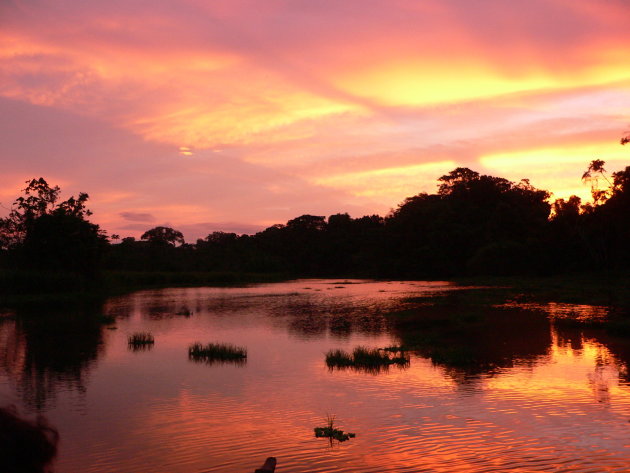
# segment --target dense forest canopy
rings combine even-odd
[[[484,175],[467,168],[457,168],[440,178],[436,194],[422,193],[406,199],[387,216],[369,215],[354,219],[345,212],[329,216],[303,215],[268,228],[254,235],[214,232],[192,244],[186,243],[181,232],[167,227],[148,228],[139,241],[130,236],[115,244],[110,243],[98,226],[88,221],[87,193],[59,202],[59,187],[52,187],[42,178],[28,181],[22,196],[16,199],[8,217],[0,219],[0,246],[4,266],[74,272],[92,278],[99,269],[146,271],[203,271],[280,272],[295,276],[355,276],[401,278],[425,278],[483,274],[502,275],[525,274],[549,274],[587,270],[618,269],[626,270],[630,264],[630,166],[608,175],[603,160],[593,160],[582,177],[590,185],[593,201],[583,204],[577,196],[550,202],[551,193],[533,187],[526,179],[516,183],[503,178]]]

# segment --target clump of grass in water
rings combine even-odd
[[[211,343],[204,345],[198,342],[190,346],[188,351],[189,355],[189,358],[195,361],[203,361],[211,363],[215,361],[220,361],[224,362],[228,361],[239,362],[243,362],[247,357],[247,352],[246,348],[236,346],[231,344]]]
[[[370,349],[370,348],[359,346],[354,349],[352,356],[355,365],[362,366],[375,366],[388,365],[393,363],[388,354],[388,353],[377,348]]]
[[[315,427],[314,429],[315,437],[320,438],[326,438],[330,439],[331,444],[333,440],[337,440],[339,442],[343,442],[355,437],[356,435],[350,432],[346,433],[342,430],[335,428],[335,422],[336,416],[332,415],[327,415],[325,419],[326,425],[323,427]]]
[[[128,337],[128,341],[129,349],[135,352],[140,351],[146,351],[152,349],[154,345],[154,338],[152,334],[148,332],[137,332]]]
[[[329,368],[338,367],[336,368],[349,367],[354,365],[354,361],[351,355],[344,351],[339,349],[334,350],[330,350],[326,355],[326,363]]]
[[[372,372],[378,372],[382,369],[386,369],[391,365],[395,364],[401,367],[409,366],[409,359],[402,347],[370,348],[362,346],[357,346],[351,354],[339,349],[329,351],[326,355],[326,364],[331,369],[335,369],[352,368]]]
[[[150,345],[154,344],[154,339],[153,335],[149,332],[137,332],[128,337],[128,341],[129,345],[135,346]]]

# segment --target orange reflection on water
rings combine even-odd
[[[575,304],[551,302],[543,303],[533,303],[510,302],[499,305],[495,307],[518,308],[535,311],[540,311],[548,314],[552,320],[565,319],[581,322],[591,321],[596,322],[604,321],[609,314],[610,310],[607,306],[601,306],[582,304]]]
[[[352,350],[355,346],[382,347],[398,343],[400,331],[392,331],[392,311],[408,305],[404,298],[458,289],[446,283],[303,280],[284,283],[235,288],[188,288],[141,292],[109,300],[104,311],[116,317],[116,330],[108,330],[94,343],[105,343],[105,349],[91,352],[97,360],[82,361],[84,394],[78,401],[69,394],[74,385],[59,383],[55,402],[45,404],[47,414],[59,429],[63,440],[58,471],[97,473],[124,471],[215,472],[253,471],[268,456],[276,456],[282,472],[432,471],[439,472],[564,470],[573,471],[622,471],[630,460],[626,444],[630,404],[630,388],[623,379],[626,356],[616,347],[576,329],[554,328],[545,317],[522,310],[487,308],[495,324],[486,328],[499,334],[482,342],[506,345],[491,351],[472,344],[467,352],[483,361],[477,366],[444,356],[431,360],[413,351],[408,369],[389,368],[376,374],[357,370],[330,371],[324,362],[327,349]],[[186,349],[193,341],[233,343],[247,347],[248,359],[244,365],[191,363]],[[338,427],[357,436],[341,444],[315,438],[312,428],[323,425],[326,414],[337,415]],[[22,355],[7,360],[30,359],[44,373],[59,373],[63,358],[50,365],[35,356],[32,327],[23,327]],[[126,345],[129,332],[150,330],[156,338],[153,350],[132,353]],[[0,341],[8,340],[15,325],[0,325]],[[437,344],[466,344],[474,340],[439,338]],[[0,377],[0,395],[7,394],[6,371]],[[451,309],[441,306],[419,308],[428,314]],[[532,318],[532,323],[518,323],[520,318]],[[193,313],[184,317],[182,307]],[[13,362],[15,370],[25,365]]]

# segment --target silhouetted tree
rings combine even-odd
[[[317,275],[325,271],[322,258],[323,252],[323,235],[326,228],[326,222],[323,216],[303,215],[288,221],[286,225],[277,225],[269,228],[260,233],[260,249],[275,255],[275,260],[282,269],[306,275]]]
[[[16,199],[8,216],[0,220],[0,246],[10,252],[15,263],[19,263],[21,267],[51,270],[66,270],[76,272],[92,278],[98,270],[101,256],[107,244],[107,238],[97,225],[89,222],[86,218],[92,214],[85,206],[89,195],[81,192],[77,198],[72,197],[58,203],[60,190],[58,186],[51,187],[43,178],[26,181],[27,186],[23,191],[23,195]]]
[[[173,246],[185,244],[184,238],[182,233],[169,227],[157,226],[143,233],[141,237],[142,240],[146,240],[150,243],[156,245],[164,245]]]
[[[608,197],[604,204],[596,208],[592,213],[592,218],[598,227],[592,231],[601,233],[602,245],[605,245],[607,258],[604,263],[615,267],[627,267],[630,263],[630,165],[623,170],[612,173],[612,182],[607,192]]]
[[[325,229],[326,225],[325,217],[321,216],[315,216],[306,214],[288,221],[286,225],[287,229],[306,232],[313,231],[321,231]]]
[[[237,241],[238,237],[237,233],[228,233],[220,231],[215,231],[207,236],[204,240],[198,240],[198,244],[200,245],[207,242],[207,243],[221,245],[225,245],[233,243]]]
[[[609,187],[612,185],[606,174],[606,170],[604,169],[605,161],[598,159],[592,161],[582,176],[582,180],[589,183],[591,187],[591,193],[594,205],[598,205],[604,203],[609,196],[609,189],[602,189],[599,185],[600,180],[605,180]]]
[[[603,264],[610,266],[626,264],[630,259],[624,240],[630,240],[629,209],[630,170],[615,172],[608,178],[602,160],[594,160],[582,178],[593,186],[595,204],[583,204],[577,196],[549,203],[550,192],[534,188],[526,178],[518,182],[479,173],[468,168],[457,168],[439,178],[437,193],[423,193],[407,198],[385,218],[375,215],[354,219],[347,213],[334,214],[327,217],[305,214],[281,224],[274,225],[254,235],[214,232],[192,245],[185,244],[181,233],[163,226],[145,232],[140,243],[126,239],[112,249],[110,260],[114,267],[156,270],[207,270],[281,272],[297,276],[444,277],[467,274],[536,274],[599,268]],[[600,188],[602,182],[610,182],[607,189]]]
[[[437,195],[423,193],[405,200],[386,220],[390,245],[391,268],[395,274],[405,274],[409,276],[448,276],[464,273],[469,270],[476,272],[511,273],[531,271],[532,253],[539,251],[539,239],[548,220],[550,206],[547,202],[548,193],[534,188],[526,179],[517,184],[504,179],[480,174],[467,168],[458,168],[439,179],[440,183]]]

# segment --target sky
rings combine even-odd
[[[303,214],[324,215],[347,212],[354,217],[387,213],[409,196],[437,190],[437,178],[459,166],[516,181],[527,177],[534,186],[554,192],[552,198],[589,197],[589,188],[579,180],[591,159],[604,159],[610,172],[630,165],[630,150],[618,143],[630,125],[630,0],[107,0],[0,0],[0,211],[5,213],[28,179],[41,176],[62,188],[62,197],[87,191],[93,220],[109,233],[137,237],[152,226],[165,225],[179,229],[189,242],[215,231],[252,233]]]

